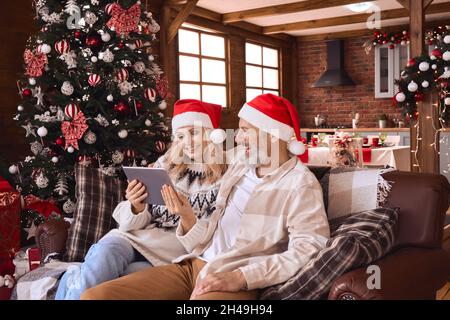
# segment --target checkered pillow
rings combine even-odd
[[[261,299],[295,300],[300,299],[325,299],[334,281],[346,272],[359,267],[367,265],[387,254],[394,244],[399,209],[379,208],[373,210],[365,211],[330,221],[331,237],[326,247],[313,258],[293,277],[285,283],[267,288],[262,292]]]
[[[74,219],[69,230],[64,260],[70,262],[82,262],[91,245],[95,243],[110,230],[116,227],[116,224],[112,217],[113,210],[122,199],[126,187],[126,183],[114,177],[105,175],[100,169],[90,168],[80,165],[75,166],[76,191],[77,203]]]

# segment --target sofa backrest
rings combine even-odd
[[[392,187],[387,201],[384,206],[393,208],[397,207],[400,208],[396,247],[407,246],[412,246],[430,248],[438,248],[442,247],[443,230],[445,215],[449,205],[450,184],[444,176],[435,174],[416,173],[395,171],[391,171],[383,175],[386,180],[392,182]],[[319,181],[323,178],[330,168],[325,166],[309,166],[309,168],[315,175]]]

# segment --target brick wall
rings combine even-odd
[[[326,68],[326,41],[316,42],[298,42],[298,103],[302,127],[314,127],[314,116],[320,113],[328,116],[328,125],[344,125],[351,126],[351,111],[360,112],[360,127],[378,127],[378,116],[383,113],[387,113],[389,120],[400,116],[390,99],[375,99],[374,90],[374,49],[367,55],[364,50],[363,43],[369,38],[363,37],[347,39],[344,41],[345,55],[345,67],[347,72],[356,84],[355,86],[347,86],[324,88],[311,88],[312,84],[316,81]]]

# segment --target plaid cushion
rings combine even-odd
[[[390,251],[394,243],[399,209],[379,208],[373,210],[365,211],[345,217],[330,221],[331,237],[326,247],[322,250],[303,267],[300,272],[285,283],[267,288],[262,292],[261,299],[325,299],[335,280],[349,270],[367,265],[380,258]]]
[[[113,177],[105,175],[100,169],[90,168],[81,165],[77,165],[75,169],[76,189],[77,204],[74,219],[69,230],[64,260],[70,262],[76,261],[81,262],[91,245],[95,243],[110,230],[116,227],[116,224],[112,217],[113,210],[122,199],[126,186],[125,182]]]

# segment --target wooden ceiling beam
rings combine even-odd
[[[357,14],[345,16],[297,22],[279,25],[269,26],[263,28],[265,34],[270,34],[282,32],[295,31],[308,29],[328,27],[366,22],[373,13],[365,13],[363,14]],[[409,12],[404,8],[399,9],[394,9],[381,11],[381,21],[393,19],[409,17]],[[427,11],[427,14],[449,12],[450,10],[450,2],[445,2],[436,4],[430,5]]]
[[[293,13],[328,8],[345,5],[359,3],[364,2],[361,0],[307,0],[303,1],[290,3],[257,8],[240,11],[232,12],[223,14],[223,22],[228,23],[240,21],[251,18]],[[371,1],[375,0],[368,0]]]
[[[180,26],[185,22],[187,18],[193,11],[197,4],[199,0],[189,0],[179,12],[169,27],[167,37],[167,42],[170,43],[172,42],[176,35]]]

